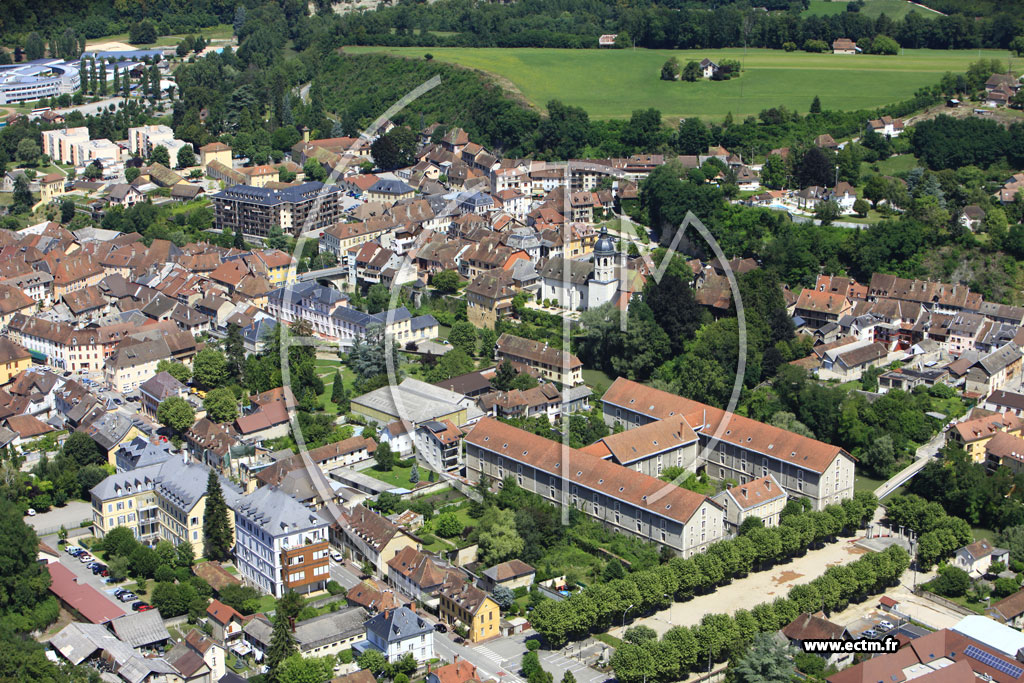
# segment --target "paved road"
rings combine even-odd
[[[60,562],[74,573],[78,579],[78,584],[87,584],[98,590],[113,604],[117,606],[127,613],[132,613],[131,603],[122,603],[111,594],[119,586],[102,583],[102,577],[93,574],[85,565],[69,555],[63,549],[59,549]],[[40,539],[53,548],[58,548],[57,535],[49,535]],[[144,600],[149,596],[143,596]]]
[[[55,533],[63,525],[70,530],[78,527],[83,520],[92,519],[92,512],[91,505],[83,501],[70,501],[63,507],[55,507],[45,513],[41,513],[31,517],[26,516],[24,520],[40,534]],[[56,543],[56,535],[53,542]]]
[[[346,590],[350,589],[359,583],[360,579],[358,574],[345,565],[337,563],[332,560],[330,564],[330,574],[331,578],[343,586]]]

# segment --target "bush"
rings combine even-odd
[[[342,593],[346,592],[343,586],[341,586],[338,582],[334,580],[330,580],[326,585],[326,589],[330,595],[334,596]]]
[[[938,576],[928,584],[929,588],[936,593],[945,597],[960,597],[965,595],[971,583],[969,575],[964,570],[947,565],[939,569]]]
[[[537,651],[540,647],[540,641],[534,638],[526,641],[526,646],[528,651]]]

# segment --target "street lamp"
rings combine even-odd
[[[624,629],[625,622],[625,618],[627,611],[636,605],[632,604],[626,608],[623,612],[622,622],[622,626]]]

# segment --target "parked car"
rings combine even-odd
[[[343,561],[343,556],[339,551],[335,550],[331,550],[330,555],[331,559],[339,563]]]
[[[891,622],[887,620],[882,620],[877,626],[885,631],[893,630],[896,626]]]
[[[155,609],[155,607],[151,605],[147,604],[144,604],[139,607],[138,611],[143,612]]]
[[[85,551],[77,546],[69,546],[66,548],[66,552],[73,557],[77,557],[76,556],[81,553]]]
[[[135,611],[140,611],[140,609],[144,606],[148,606],[145,602],[140,600],[140,601],[133,602],[131,606],[134,612]]]
[[[435,631],[441,633],[445,633],[449,630],[446,625],[442,623],[437,623],[433,625]]]
[[[26,514],[29,516],[34,516],[38,513],[32,508],[28,508],[30,509],[27,509]]]
[[[116,597],[120,597],[122,595],[131,592],[126,589],[122,588],[118,588],[113,591],[113,595]]]
[[[874,639],[879,635],[877,631],[873,628],[865,631],[861,633],[861,638]]]
[[[76,557],[81,563],[85,563],[93,561],[94,559],[90,554],[86,553],[81,554]]]
[[[130,592],[126,592],[117,597],[121,602],[125,603],[137,600],[138,599],[136,595]]]
[[[91,570],[94,569],[98,566],[98,562],[94,560],[94,561],[89,562],[85,567]]]
[[[97,562],[93,568],[92,566],[92,571],[94,575],[100,575],[107,576],[109,573],[106,566],[102,564]],[[102,573],[106,571],[108,573]]]
[[[455,643],[458,644],[462,645],[466,642],[464,638],[460,637],[456,637],[454,640]]]

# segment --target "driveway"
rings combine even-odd
[[[70,501],[63,507],[55,507],[45,513],[40,513],[32,517],[26,516],[24,521],[34,528],[40,536],[57,532],[62,525],[70,531],[79,527],[82,521],[92,519],[92,509],[90,504],[83,501]],[[53,541],[56,543],[56,536]]]
[[[132,612],[131,603],[123,603],[113,596],[112,592],[119,586],[102,583],[102,577],[95,575],[81,562],[67,554],[63,549],[59,549],[60,563],[72,571],[76,575],[78,584],[88,584],[105,596],[111,603],[116,605],[128,614]],[[58,547],[56,534],[41,538],[46,543],[55,549]],[[140,599],[146,599],[146,595]]]

